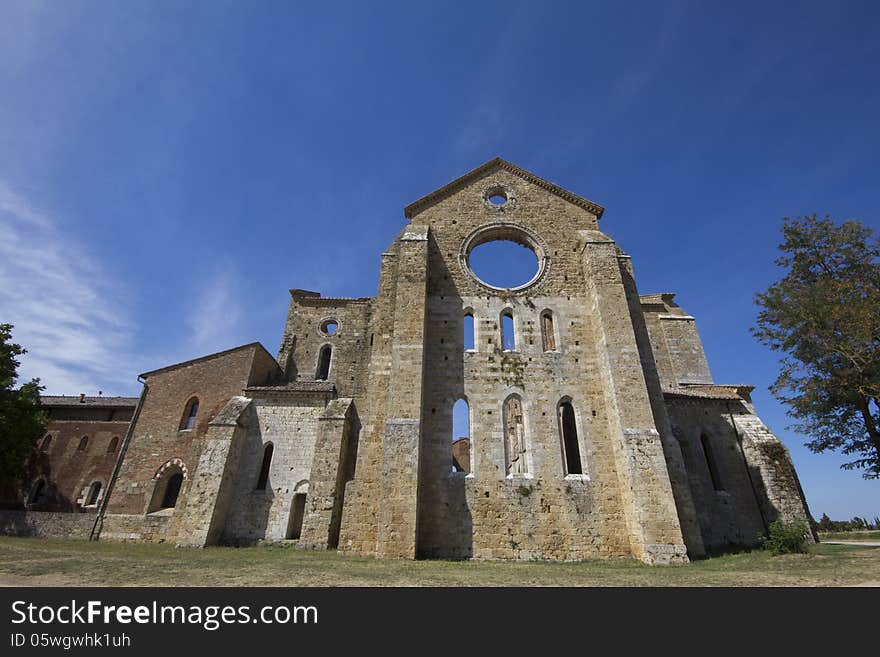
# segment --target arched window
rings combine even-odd
[[[566,475],[577,474],[583,474],[583,470],[581,461],[575,414],[570,400],[563,400],[559,405],[558,410],[559,420],[564,458],[565,472]]]
[[[452,472],[471,472],[470,454],[471,450],[469,407],[468,402],[463,398],[456,401],[453,406],[452,431]]]
[[[516,349],[516,342],[514,328],[513,316],[512,311],[508,309],[502,312],[501,317],[501,339],[502,349],[506,351],[512,351]]]
[[[505,401],[503,410],[505,439],[506,474],[528,474],[528,468],[526,455],[527,447],[524,425],[523,408],[522,401],[518,395],[512,395]]]
[[[101,489],[102,485],[100,481],[94,481],[90,487],[87,495],[86,500],[85,506],[92,506],[97,504],[98,499]]]
[[[48,452],[51,445],[52,439],[51,435],[47,434],[43,439],[40,447],[40,451],[44,452]]]
[[[556,342],[553,317],[551,311],[547,310],[541,314],[540,322],[541,326],[543,351],[556,351]]]
[[[183,474],[178,472],[172,475],[171,475],[167,482],[162,500],[161,507],[162,509],[175,507],[183,481]]]
[[[109,454],[114,453],[117,449],[119,441],[119,437],[115,436],[111,439],[108,445],[107,452]]]
[[[316,380],[327,380],[329,376],[330,365],[331,361],[332,349],[330,345],[325,345],[321,350],[319,355],[317,371],[316,372]]]
[[[468,351],[473,351],[475,347],[474,317],[472,313],[469,312],[464,315],[463,324],[463,348]]]
[[[31,493],[29,500],[29,504],[37,505],[41,504],[45,499],[46,487],[46,483],[45,479],[40,478],[33,487]]]
[[[88,447],[89,440],[88,436],[83,436],[80,441],[77,450],[80,451],[86,451]]]
[[[183,484],[187,477],[187,469],[185,464],[180,458],[174,458],[162,465],[158,470],[152,481],[152,489],[149,502],[146,509],[146,513],[152,513],[164,509],[175,507]]]
[[[195,425],[196,418],[199,407],[199,401],[197,397],[192,397],[186,404],[179,428],[181,430],[192,430]]]
[[[714,490],[719,491],[724,490],[719,474],[719,472],[713,451],[709,439],[705,433],[701,435],[701,442],[707,466],[714,489]]]
[[[261,468],[256,486],[256,490],[265,490],[267,485],[270,467],[273,454],[274,448],[272,443],[268,443],[264,448]]]

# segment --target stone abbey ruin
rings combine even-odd
[[[810,515],[787,450],[755,413],[748,386],[714,383],[693,318],[668,293],[639,295],[630,258],[598,228],[603,208],[497,157],[404,208],[407,223],[382,255],[378,294],[368,298],[325,298],[317,292],[293,289],[277,359],[257,342],[144,373],[141,398],[45,397],[51,427],[28,463],[28,479],[6,489],[2,525],[5,533],[78,536],[102,540],[166,541],[189,546],[295,540],[298,547],[381,557],[575,560],[629,555],[651,564],[678,563],[727,546],[753,545],[774,519],[806,520]],[[533,251],[538,262],[535,277],[517,288],[497,288],[478,278],[469,263],[472,249],[495,240],[511,240]],[[453,405],[466,404],[469,436],[452,436]]]

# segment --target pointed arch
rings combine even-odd
[[[723,491],[724,487],[722,482],[713,450],[709,438],[706,433],[701,433],[700,440],[710,477],[714,490],[719,491]]]
[[[558,342],[556,337],[554,317],[552,310],[546,309],[540,314],[540,321],[542,342],[543,352],[556,351]]]
[[[93,506],[97,505],[103,484],[99,481],[94,481],[90,486],[86,495],[84,506]]]
[[[37,506],[45,502],[47,489],[47,483],[45,477],[39,477],[32,485],[28,500],[29,505],[33,505]]]
[[[563,464],[565,475],[583,475],[584,473],[575,411],[570,397],[563,397],[557,405],[557,414],[559,422],[560,441],[563,455]]]
[[[291,506],[288,518],[288,522],[285,534],[286,539],[291,540],[299,539],[301,535],[309,486],[309,480],[300,480],[294,488],[294,494],[291,500]]]
[[[119,437],[114,435],[111,439],[108,445],[107,454],[115,453],[118,447],[119,441]]]
[[[258,490],[265,490],[267,486],[272,458],[273,457],[274,449],[273,443],[269,442],[264,446],[261,467],[255,489]]]
[[[452,406],[452,433],[451,438],[452,472],[472,473],[471,459],[472,447],[470,408],[466,397],[459,397]]]
[[[330,344],[326,344],[320,349],[319,353],[317,367],[315,376],[316,380],[328,380],[331,366],[332,348]]]
[[[197,397],[193,395],[187,402],[184,408],[184,412],[181,419],[179,430],[192,430],[194,427],[199,408],[199,401]]]
[[[506,471],[506,475],[520,475],[529,474],[528,457],[528,441],[526,430],[523,399],[518,393],[513,393],[506,398],[503,404],[502,413],[503,419]]]
[[[476,343],[475,322],[473,312],[470,308],[464,310],[463,321],[463,347],[465,351],[474,351],[476,347]]]
[[[500,318],[501,340],[501,346],[503,351],[516,351],[516,339],[513,312],[511,308],[506,308],[501,313]]]
[[[76,451],[83,451],[81,452],[87,451],[89,442],[89,436],[83,436],[80,440]]]
[[[147,508],[147,513],[176,507],[179,495],[184,484],[188,477],[188,472],[185,464],[180,458],[173,458],[159,468],[153,478],[153,490]]]

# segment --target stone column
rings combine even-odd
[[[377,557],[412,558],[416,556],[418,504],[418,481],[421,433],[421,414],[424,368],[424,349],[426,322],[428,226],[411,225],[401,234],[391,352],[391,374],[389,382],[388,413],[385,423],[382,450],[381,494],[379,504]]]
[[[655,360],[635,279],[631,257],[619,254],[618,258],[636,341],[641,357],[641,362],[653,415],[655,426],[659,432],[674,496],[679,522],[689,555],[693,557],[705,556],[705,549],[680,445],[672,432]]]
[[[184,508],[180,509],[180,516],[175,515],[169,533],[177,536],[177,544],[182,546],[201,547],[216,544],[221,538],[233,491],[234,477],[238,469],[246,430],[244,422],[251,400],[244,397],[233,397],[211,422],[204,438],[204,445],[198,464],[188,488]]]
[[[317,435],[312,463],[307,506],[298,547],[312,549],[325,549],[337,547],[346,475],[350,469],[347,461],[349,441],[356,422],[356,413],[352,399],[341,398],[330,401],[319,420]]]
[[[618,258],[618,251],[615,243],[597,230],[585,233],[583,259],[588,301],[591,305],[597,333],[598,359],[608,414],[608,433],[616,458],[620,492],[633,556],[649,564],[686,563],[687,557],[661,440],[655,424]]]
[[[780,518],[785,522],[801,521],[810,526],[811,517],[804,494],[787,448],[754,413],[743,414],[742,410],[751,411],[751,405],[746,402],[738,405],[738,414],[731,415],[735,429],[740,436],[743,453],[750,475],[750,479],[760,507],[763,521],[767,525]],[[813,541],[817,537],[812,535]]]

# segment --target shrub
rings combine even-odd
[[[806,523],[799,521],[787,523],[780,518],[769,525],[769,536],[763,545],[775,555],[791,553],[807,553],[807,538],[809,534],[809,528]]]

